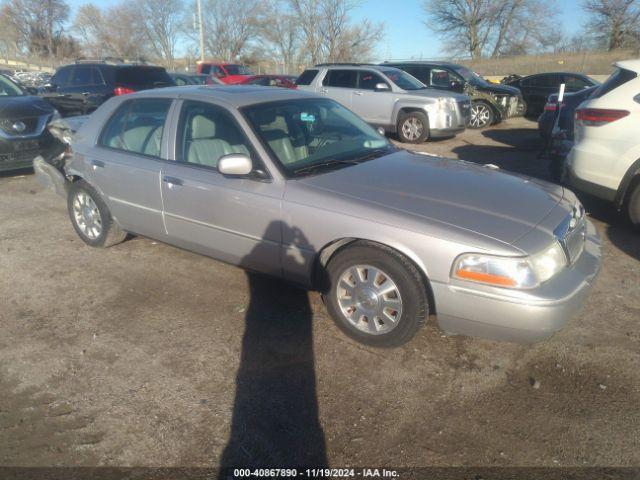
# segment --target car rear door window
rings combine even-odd
[[[385,84],[389,86],[387,82],[379,75],[377,73],[370,71],[360,71],[359,74],[358,88],[365,90],[374,90],[376,85],[381,83]]]
[[[218,162],[221,157],[231,154],[242,154],[250,156],[250,149],[248,141],[231,115],[222,108],[206,103],[194,101],[185,101],[180,114],[177,137],[178,162],[217,169]]]
[[[310,85],[318,74],[319,70],[315,69],[307,69],[296,79],[295,84],[298,85]]]
[[[323,80],[323,85],[326,86],[344,88],[356,88],[358,74],[357,70],[335,69],[337,70],[330,70],[327,74]]]
[[[171,104],[171,99],[138,99],[124,102],[107,123],[103,130],[98,142],[101,146],[154,157],[160,157],[161,151],[161,143],[164,126],[169,108]]]
[[[51,79],[50,83],[53,85],[62,87],[67,85],[70,79],[71,72],[73,67],[63,67],[58,70]]]

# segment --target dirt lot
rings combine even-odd
[[[40,188],[30,173],[0,177],[0,465],[43,466],[217,466],[219,462],[247,464],[253,462],[342,466],[446,466],[450,465],[521,466],[640,466],[640,243],[638,234],[631,234],[606,204],[584,199],[604,241],[604,266],[584,311],[550,341],[530,346],[445,336],[432,324],[424,328],[410,344],[395,350],[368,349],[347,339],[328,318],[318,295],[245,273],[239,269],[144,238],[135,238],[108,250],[90,249],[79,240],[68,221],[62,199]],[[540,144],[533,122],[517,119],[483,132],[469,131],[455,139],[426,143],[420,149],[545,177],[546,161],[536,159]]]

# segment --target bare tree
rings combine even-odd
[[[590,17],[589,25],[588,26],[591,31],[596,32],[596,36],[608,50],[612,50],[632,46],[637,46],[640,42],[640,2],[637,0],[584,0],[583,7]]]
[[[265,14],[260,31],[260,35],[265,41],[272,51],[273,56],[281,60],[284,72],[294,73],[298,68],[294,65],[297,56],[299,55],[301,43],[301,37],[298,26],[298,20],[287,7],[287,4],[282,0],[271,0],[265,4]]]
[[[326,61],[337,62],[342,61],[365,60],[371,56],[376,45],[384,35],[384,24],[375,24],[366,19],[362,20],[359,25],[353,25],[349,13],[355,8],[356,4],[353,0],[288,0],[302,30],[304,45],[304,49],[307,53],[307,59],[311,64]]]
[[[205,50],[212,56],[221,60],[234,61],[246,51],[250,42],[258,37],[265,9],[260,0],[203,0],[203,20],[205,35]]]
[[[22,39],[19,31],[13,23],[11,18],[7,13],[7,6],[3,6],[0,10],[0,47],[1,53],[7,61],[11,58],[16,57],[21,47],[21,41]]]
[[[81,41],[85,55],[91,57],[100,58],[110,56],[126,59],[142,58],[147,56],[149,51],[148,39],[141,28],[140,10],[137,6],[125,0],[118,4],[102,9],[91,3],[83,5],[78,9],[72,29]]]
[[[443,36],[447,43],[447,47],[454,53],[467,53],[474,59],[480,58],[487,44],[494,25],[496,13],[494,0],[424,0],[423,9],[430,18],[425,22],[427,27]]]
[[[175,66],[175,52],[178,41],[182,33],[181,30],[183,3],[179,0],[140,0],[137,4],[138,12],[137,18],[140,20],[140,27],[148,39],[148,43],[152,50],[154,56],[158,58],[164,65],[173,70]]]
[[[13,0],[5,4],[3,12],[7,23],[12,26],[21,38],[21,42],[27,46],[29,53],[44,56],[52,57],[56,55],[56,48],[63,41],[64,33],[64,25],[69,15],[69,5],[63,0]]]

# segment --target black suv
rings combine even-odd
[[[92,112],[108,99],[115,95],[120,95],[153,88],[172,86],[176,84],[163,67],[137,64],[102,62],[87,62],[81,61],[73,64],[60,67],[51,79],[50,84],[40,89],[39,94],[55,107],[63,116],[84,115]]]
[[[405,71],[413,76],[429,87],[437,89],[446,90],[467,94],[471,99],[471,116],[468,127],[473,128],[482,128],[501,121],[507,118],[524,114],[525,109],[520,92],[517,88],[508,86],[490,83],[476,73],[461,65],[445,62],[415,61],[411,62],[386,62],[382,65],[395,67]]]

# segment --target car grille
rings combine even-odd
[[[7,139],[22,138],[31,138],[39,136],[46,126],[49,115],[44,115],[43,116],[16,118],[8,118],[0,120],[0,137]]]
[[[460,114],[462,122],[461,123],[467,124],[470,118],[471,112],[471,105],[469,100],[458,100],[457,102],[458,106],[458,110]]]
[[[555,230],[554,234],[561,245],[570,264],[573,264],[580,256],[584,249],[586,234],[586,221],[584,208],[580,204],[576,204],[571,212]]]

